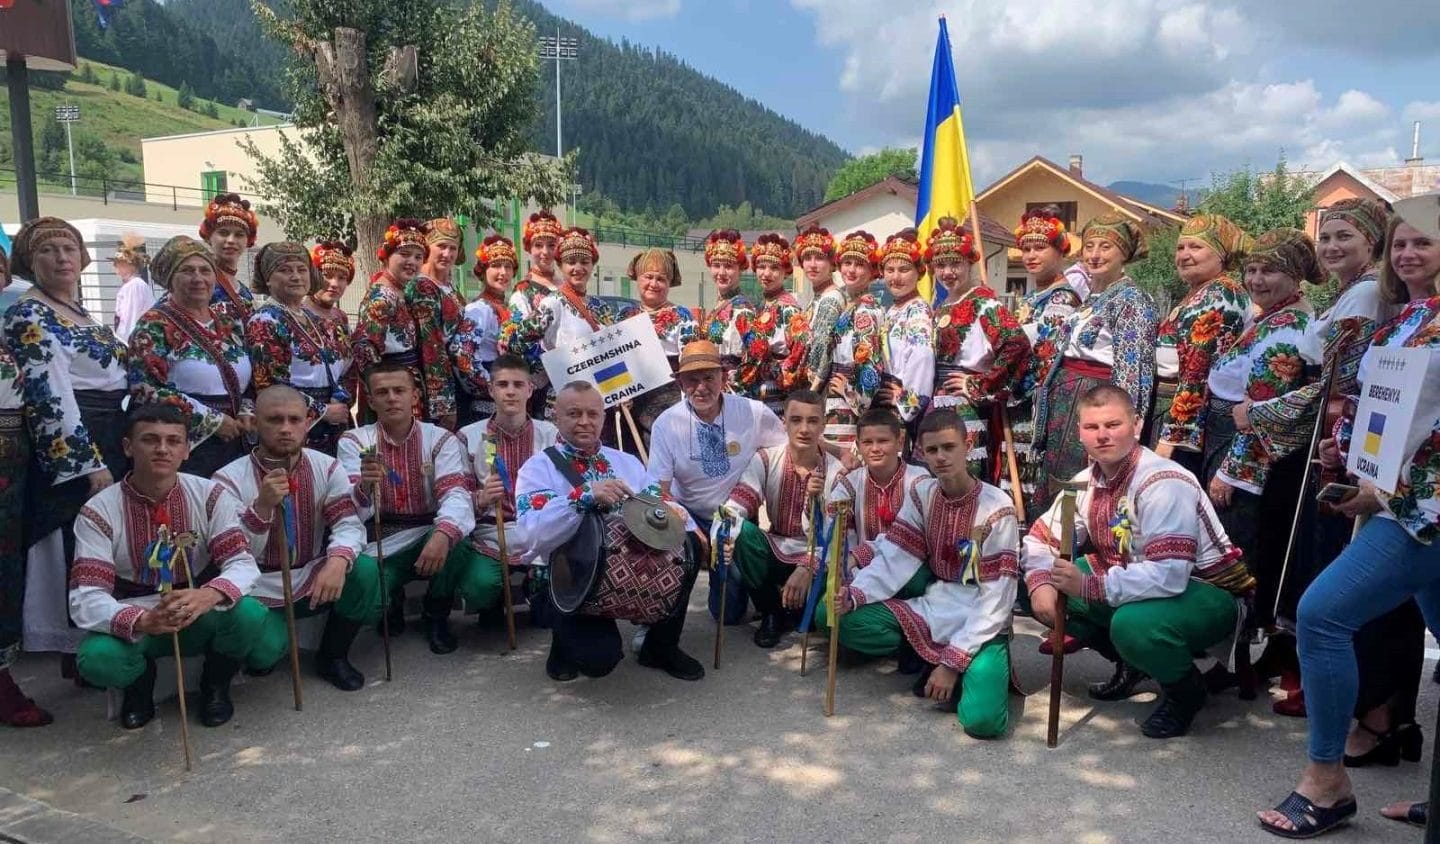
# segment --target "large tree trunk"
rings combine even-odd
[[[376,99],[368,67],[366,37],[362,31],[346,27],[335,28],[333,43],[319,42],[313,46],[319,81],[341,132],[352,183],[358,192],[364,192],[372,182],[371,175],[378,149]],[[356,259],[357,273],[367,280],[379,267],[376,252],[389,222],[383,214],[357,211],[355,218],[357,241]]]

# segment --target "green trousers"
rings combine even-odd
[[[137,681],[145,670],[146,659],[174,656],[171,635],[143,635],[133,643],[106,633],[91,632],[81,641],[76,654],[78,672],[88,683],[107,688],[125,688]],[[259,639],[268,614],[267,608],[254,598],[244,597],[228,610],[207,612],[178,633],[181,651],[186,657],[212,653],[242,661]]]
[[[340,596],[335,602],[312,609],[308,598],[299,599],[295,605],[296,620],[332,611],[345,620],[362,624],[372,623],[378,620],[380,607],[378,566],[362,557],[357,559],[347,576]],[[262,670],[276,666],[287,654],[289,646],[284,607],[269,608],[259,638],[246,658],[246,666]]]
[[[1183,593],[1177,596],[1136,601],[1116,607],[1072,597],[1067,598],[1067,632],[1106,656],[1116,656],[1163,684],[1177,683],[1191,671],[1195,656],[1225,639],[1234,629],[1237,611],[1234,600],[1228,592],[1208,583],[1191,580]]]
[[[501,567],[499,561],[483,555],[467,541],[462,540],[451,549],[440,571],[430,578],[426,599],[436,601],[451,601],[458,594],[469,608],[483,610],[497,606],[501,599]],[[393,555],[387,553],[385,560],[384,587],[392,592],[421,577],[415,570],[415,563],[431,534],[427,534],[425,538],[415,543],[404,551]],[[377,562],[374,558],[362,555],[356,560],[356,568],[363,566],[374,568]]]
[[[734,564],[747,588],[756,607],[763,614],[778,613],[781,608],[781,589],[794,571],[796,566],[783,563],[775,555],[765,535],[755,523],[747,520],[741,523],[741,530],[735,541]]]
[[[992,738],[1002,735],[1009,725],[1008,692],[1010,681],[1009,641],[1002,634],[982,645],[961,677],[958,690],[957,719],[968,735],[978,738]],[[871,656],[888,656],[894,654],[906,641],[898,619],[882,602],[863,606],[843,616],[840,623],[840,643],[853,650]],[[818,624],[827,625],[824,602],[817,609]],[[906,587],[907,592],[916,585],[913,577]],[[903,593],[896,597],[909,598],[917,595]],[[927,576],[930,570],[921,569]]]

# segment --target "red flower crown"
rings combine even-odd
[[[550,210],[544,209],[531,215],[524,225],[522,237],[522,246],[528,252],[532,247],[533,241],[538,238],[550,238],[558,241],[564,232],[562,225]]]
[[[835,258],[835,241],[828,230],[813,224],[797,236],[792,249],[795,259],[803,259],[807,252],[817,251],[832,262]]]
[[[386,230],[382,244],[377,250],[377,255],[382,263],[402,247],[411,245],[420,247],[428,258],[429,246],[426,240],[425,225],[422,221],[412,218],[402,218],[394,221]]]
[[[356,270],[352,249],[347,245],[337,241],[320,241],[313,248],[311,252],[312,265],[322,273],[327,269],[342,269],[352,281]]]
[[[879,245],[874,236],[863,230],[858,230],[844,236],[835,250],[835,260],[837,264],[847,258],[857,258],[870,262],[872,270],[878,270],[878,251]]]
[[[509,262],[513,267],[518,268],[518,255],[511,240],[501,235],[492,234],[476,249],[475,256],[476,262],[473,268],[474,275],[478,278],[483,278],[486,269],[492,264],[500,262]]]
[[[773,233],[761,235],[751,249],[752,262],[756,265],[762,260],[768,260],[778,262],[785,273],[789,274],[793,270],[792,259],[792,251],[789,243],[783,236]]]
[[[1014,231],[1017,249],[1028,241],[1040,241],[1062,251],[1066,251],[1067,245],[1066,230],[1063,222],[1057,218],[1031,212],[1022,218],[1021,223]]]
[[[732,261],[742,270],[748,269],[749,265],[745,243],[737,231],[730,230],[712,232],[705,241],[704,252],[705,264],[709,266],[718,261]]]
[[[931,232],[925,252],[926,263],[933,265],[936,260],[950,258],[962,259],[976,264],[981,257],[970,232],[960,228],[958,221],[948,216],[938,220],[938,227]]]
[[[881,267],[892,258],[902,258],[917,267],[924,267],[924,255],[918,241],[918,233],[912,228],[908,228],[890,236],[876,254],[876,263]]]
[[[212,234],[224,223],[233,223],[243,226],[248,232],[248,246],[254,247],[258,232],[258,217],[252,209],[250,202],[233,193],[221,193],[212,198],[206,209],[199,233],[202,240],[208,241]]]

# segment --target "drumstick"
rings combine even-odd
[[[1058,743],[1059,713],[1063,681],[1067,595],[1057,589],[1057,603],[1051,637],[1052,654],[1051,679],[1046,742],[1047,748],[1055,748]],[[1075,490],[1063,488],[1060,499],[1060,534],[1059,551],[1068,554],[1072,564],[1075,559],[1074,536]]]
[[[842,558],[841,547],[843,536],[840,529],[845,525],[848,507],[848,502],[838,502],[831,533],[831,561],[828,573],[828,617],[830,625],[827,684],[825,702],[825,715],[829,717],[834,715],[840,635],[839,617],[837,613],[838,601],[838,590],[843,582],[841,575],[841,567],[845,562]]]

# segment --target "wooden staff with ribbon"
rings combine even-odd
[[[827,717],[833,716],[835,708],[840,631],[837,603],[838,592],[841,585],[848,581],[844,568],[848,563],[848,533],[845,529],[850,504],[847,500],[837,503],[837,510],[830,529],[830,548],[831,558],[828,570],[826,593],[827,616],[830,623],[828,650],[827,682],[825,700],[825,713]]]
[[[508,648],[515,651],[518,647],[511,579],[511,573],[505,529],[504,504],[512,494],[508,470],[494,437],[492,434],[486,438],[487,457],[493,471],[501,481],[506,499],[493,503],[495,525],[497,532],[497,544],[500,557],[502,580],[502,597],[505,614]]]
[[[282,559],[281,567],[283,594],[292,678],[292,688],[295,710],[303,711],[302,683],[293,589],[293,570],[297,560],[299,535],[296,514],[297,482],[292,476],[289,481],[289,494],[281,502],[284,524],[286,552]]]
[[[388,622],[389,614],[389,591],[386,585],[383,543],[382,512],[383,506],[382,481],[377,481],[373,484],[372,493],[379,587],[381,594],[381,630],[385,667],[385,679],[387,683],[393,681],[390,634]],[[362,451],[362,458],[379,460],[378,451],[374,445]],[[385,472],[393,477],[395,472],[385,466]]]
[[[805,677],[807,669],[808,647],[810,635],[810,623],[821,582],[819,577],[823,572],[823,567],[812,580],[811,588],[801,623],[802,633],[802,648],[800,674]],[[807,560],[813,560],[816,554],[818,538],[823,516],[818,497],[812,495],[807,498],[806,506],[811,515],[810,529],[807,538]],[[822,568],[824,560],[820,561]]]
[[[177,566],[186,574],[186,588],[194,589],[186,548],[195,541],[193,535],[187,533],[176,537],[169,522],[168,512],[162,507],[157,507],[154,515],[157,526],[157,537],[146,550],[146,566],[154,572],[162,596],[173,591]],[[177,695],[180,713],[180,730],[185,771],[192,771],[192,756],[188,726],[188,713],[182,651],[178,629],[171,632],[174,664],[176,673]]]
[[[1052,657],[1046,745],[1053,750],[1058,743],[1059,715],[1063,681],[1065,650],[1064,646],[1068,595],[1057,590],[1057,602],[1051,636]],[[1073,488],[1062,488],[1060,495],[1060,534],[1058,551],[1074,563],[1075,558],[1074,525],[1077,491]]]
[[[726,594],[728,590],[728,582],[729,562],[726,558],[725,546],[729,542],[731,531],[731,521],[728,511],[722,506],[717,509],[714,519],[718,521],[715,541],[711,548],[711,567],[712,577],[717,577],[721,585],[714,647],[713,666],[717,671],[720,667],[724,634],[726,605]]]

